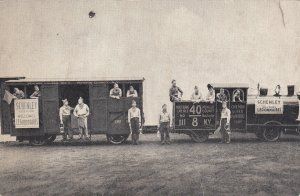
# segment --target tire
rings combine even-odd
[[[36,136],[38,137],[31,137],[29,140],[30,145],[35,146],[42,146],[46,144],[47,143],[45,137],[41,136]]]
[[[113,135],[106,135],[107,137],[107,139],[110,143],[118,145],[119,144],[121,144],[125,142],[129,136],[128,134],[124,135],[125,134],[121,135],[119,134],[115,134]]]
[[[201,131],[197,132],[190,130],[189,136],[190,136],[193,142],[200,143],[207,141],[209,137],[209,133],[207,132],[205,132]]]
[[[280,129],[270,126],[266,126],[268,127],[265,127],[262,133],[262,135],[264,140],[270,142],[274,142],[279,140],[281,133]]]

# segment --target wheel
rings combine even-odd
[[[263,131],[262,135],[264,140],[269,142],[273,142],[277,141],[280,137],[281,132],[278,128],[272,127],[266,127]]]
[[[46,138],[46,143],[49,144],[53,142],[56,138],[56,135],[52,135],[47,137]]]
[[[45,144],[46,143],[46,139],[42,136],[38,137],[34,137],[30,138],[29,143],[34,146],[41,146]]]
[[[209,137],[209,133],[208,132],[204,132],[202,131],[197,132],[190,130],[190,136],[192,140],[193,141],[199,143],[205,142],[208,138]]]
[[[107,135],[107,139],[110,143],[115,144],[120,144],[124,142],[125,142],[129,135],[128,134],[124,135],[124,134],[122,135],[116,134],[114,135]]]

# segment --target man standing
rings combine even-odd
[[[194,88],[194,92],[191,96],[191,101],[196,102],[196,103],[201,101],[202,99],[202,95],[199,91],[199,90],[198,86],[195,86]]]
[[[12,94],[16,97],[14,98],[20,99],[24,99],[25,97],[25,95],[23,91],[17,88],[14,88],[14,94]]]
[[[110,97],[116,99],[120,99],[122,96],[122,90],[119,88],[117,83],[114,83],[114,89],[113,87],[110,91]]]
[[[73,110],[73,108],[68,105],[68,101],[69,100],[66,99],[62,100],[63,104],[62,108],[61,106],[59,112],[60,120],[60,124],[62,124],[64,129],[63,137],[62,141],[66,141],[67,140],[67,136],[69,136],[69,139],[72,140],[73,138],[73,133],[71,127],[71,110]]]
[[[163,104],[162,109],[162,111],[159,116],[159,121],[158,128],[160,132],[161,136],[161,143],[162,145],[167,144],[169,145],[170,143],[170,138],[169,134],[170,130],[170,125],[171,117],[167,110],[167,105],[165,104]]]
[[[183,91],[177,86],[176,85],[176,80],[172,80],[172,85],[170,89],[169,88],[169,93],[170,101],[172,102],[176,101],[180,101],[183,94]],[[179,91],[181,95],[180,96],[179,98]]]
[[[230,137],[230,118],[231,112],[227,107],[227,102],[222,102],[222,109],[221,114],[220,127],[221,139],[221,143],[225,143],[229,144],[231,140]]]
[[[73,113],[78,119],[78,124],[80,132],[81,135],[79,139],[83,139],[82,138],[84,135],[84,139],[88,140],[89,139],[88,136],[87,118],[89,115],[89,109],[88,105],[87,105],[83,102],[83,98],[81,96],[78,101],[78,103],[75,108]]]
[[[128,111],[128,121],[130,130],[132,137],[132,143],[133,145],[137,145],[139,144],[138,139],[139,141],[139,130],[141,126],[141,116],[140,109],[136,107],[136,101],[133,100],[132,102],[132,106]]]

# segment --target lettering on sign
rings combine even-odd
[[[280,98],[276,97],[258,97],[255,101],[255,114],[283,114],[283,102]]]
[[[14,102],[15,122],[15,128],[39,128],[39,110],[38,99],[16,99]]]

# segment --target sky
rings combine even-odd
[[[191,95],[196,84],[200,87],[202,94],[206,94],[206,84],[215,82],[222,83],[246,83],[250,85],[250,91],[254,93],[257,83],[269,88],[272,94],[275,85],[280,84],[285,92],[287,84],[296,84],[296,90],[300,90],[300,1],[286,0],[248,0],[243,1],[231,0],[194,0],[154,0],[150,1],[126,0],[95,1],[89,0],[0,0],[0,76],[25,76],[29,78],[70,78],[78,77],[82,78],[97,77],[144,77],[144,105],[146,120],[146,124],[155,124],[162,104],[169,103],[168,92],[172,79],[176,79],[178,84],[184,91],[184,99],[188,99]],[[91,19],[88,15],[91,10],[97,14]]]

